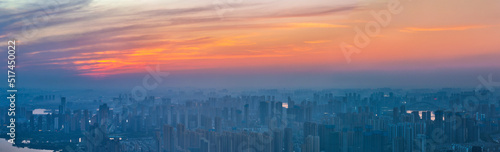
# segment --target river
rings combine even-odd
[[[53,152],[50,150],[40,150],[25,148],[19,148],[14,146],[6,140],[4,139],[0,139],[0,152]]]

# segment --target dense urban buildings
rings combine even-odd
[[[383,88],[381,89],[335,89],[313,90],[304,89],[292,90],[265,89],[254,91],[236,91],[211,89],[207,90],[169,90],[163,95],[149,96],[140,101],[125,93],[120,93],[106,97],[84,97],[93,100],[88,102],[80,101],[82,98],[75,95],[67,96],[33,92],[20,97],[28,101],[20,104],[17,126],[19,133],[15,145],[33,148],[68,151],[115,152],[121,151],[128,152],[142,151],[161,152],[331,152],[458,152],[479,152],[500,151],[499,105],[500,101],[499,94],[488,90],[474,90],[447,88],[443,89],[420,89],[408,90]],[[0,121],[3,126],[8,123],[7,116],[2,116]],[[49,103],[42,107],[37,103]]]

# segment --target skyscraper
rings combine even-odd
[[[266,125],[268,120],[269,112],[269,102],[263,101],[262,100],[259,104],[259,119],[262,125]]]
[[[285,128],[284,131],[285,132],[284,135],[284,152],[292,152],[293,150],[293,135],[292,128]]]
[[[163,149],[167,152],[174,152],[174,143],[175,139],[174,132],[174,127],[173,127],[169,125],[163,125]]]

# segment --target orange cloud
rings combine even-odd
[[[475,29],[489,27],[485,25],[474,25],[472,26],[466,26],[450,27],[446,27],[428,28],[410,27],[405,28],[405,30],[399,30],[402,31],[406,31],[404,32],[413,31],[459,31],[471,29]]]
[[[293,28],[346,28],[350,26],[344,25],[333,24],[323,23],[290,23],[289,26]]]
[[[314,41],[304,41],[304,43],[315,44],[319,43],[323,43],[330,42],[330,40],[318,40]]]

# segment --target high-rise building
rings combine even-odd
[[[268,120],[269,114],[269,102],[263,101],[262,100],[259,104],[259,119],[262,125],[266,125]]]
[[[276,113],[279,115],[283,115],[283,103],[281,102],[276,102],[276,107],[275,105],[276,111]]]
[[[283,150],[283,145],[284,147],[283,140],[284,142],[283,132],[280,130],[275,130],[277,131],[273,131],[272,145],[274,150],[272,151],[277,152],[282,152]]]
[[[418,122],[420,119],[419,111],[412,111],[411,113],[413,116],[413,121],[411,122]]]
[[[398,108],[396,107],[394,107],[393,110],[393,123],[399,123],[399,119],[400,113]]]
[[[417,138],[417,144],[415,148],[417,149],[415,150],[420,150],[420,152],[427,152],[427,145],[426,141],[427,143],[426,138],[427,138],[425,134],[418,134],[416,140]]]
[[[61,104],[59,106],[59,114],[64,114],[66,107],[66,98],[65,97],[61,97]]]
[[[293,152],[293,135],[292,128],[285,128],[284,131],[284,152]]]
[[[323,151],[331,151],[335,148],[331,147],[333,146],[332,142],[333,142],[331,137],[330,134],[334,132],[335,132],[335,126],[333,125],[327,125],[321,124],[319,125],[318,126],[318,135],[320,138],[320,150]]]
[[[164,151],[169,152],[174,152],[175,142],[174,143],[175,139],[174,132],[174,127],[173,127],[169,125],[163,125],[163,143],[163,147]]]
[[[105,104],[99,106],[98,119],[100,125],[107,125],[107,122],[109,118],[109,109],[110,109],[106,103],[103,103]]]
[[[210,141],[204,138],[201,138],[199,142],[200,142],[200,152],[211,152],[210,147]]]
[[[304,139],[308,137],[310,135],[314,137],[315,136],[317,136],[318,128],[316,123],[310,122],[305,122],[304,125],[304,131],[303,129],[304,135]]]
[[[186,132],[185,127],[183,124],[177,124],[177,143],[179,148],[184,149],[186,148],[185,137],[186,137],[185,132]]]
[[[219,117],[215,117],[214,121],[214,125],[216,132],[222,132],[222,119]]]
[[[244,107],[244,119],[245,123],[248,123],[249,119],[249,104],[245,104]]]
[[[370,152],[383,152],[384,150],[385,140],[385,136],[384,136],[382,131],[378,131],[379,130],[375,131],[365,132],[363,134],[363,151]]]
[[[302,152],[320,152],[320,141],[319,136],[315,136],[309,135],[305,138],[304,144],[302,146]]]
[[[435,123],[441,126],[443,122],[443,120],[444,112],[442,110],[438,110],[434,112],[435,116],[435,117],[434,121],[437,122]]]

